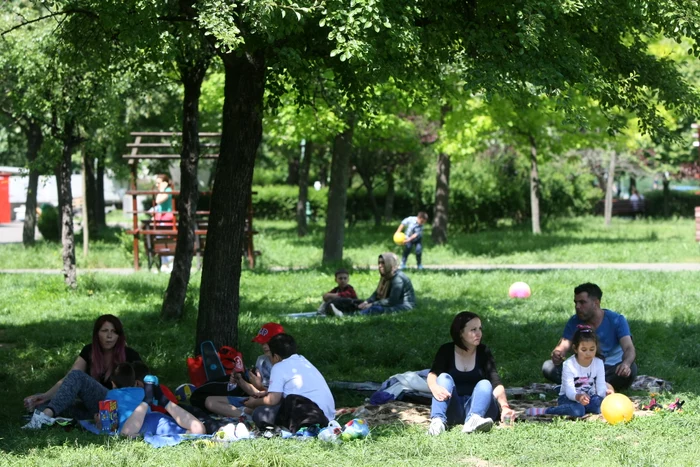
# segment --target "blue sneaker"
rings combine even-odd
[[[417,268],[419,270],[424,270],[424,267],[422,265],[418,265]]]
[[[401,262],[401,264],[400,264],[398,269],[401,270],[405,269],[406,268],[406,264],[405,262]]]

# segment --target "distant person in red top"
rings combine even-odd
[[[319,308],[318,313],[324,315],[330,315],[343,316],[343,312],[353,312],[358,310],[357,305],[363,301],[359,300],[354,289],[349,283],[349,274],[346,269],[340,268],[335,273],[335,279],[337,286],[323,295],[323,303]]]

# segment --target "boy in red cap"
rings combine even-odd
[[[266,392],[269,385],[269,381],[272,368],[271,355],[268,343],[271,338],[279,334],[284,333],[284,328],[278,323],[271,322],[263,325],[255,337],[251,340],[261,345],[263,354],[259,356],[256,361],[255,368],[249,370],[248,375],[248,380],[243,379],[241,373],[232,372],[230,382],[237,385],[247,394],[251,396],[256,397]],[[243,406],[244,397],[226,396],[208,396],[205,401],[205,407],[210,411],[217,414],[229,417],[239,417],[242,413],[239,407]]]

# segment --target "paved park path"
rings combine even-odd
[[[700,263],[551,263],[547,264],[463,264],[437,265],[425,265],[426,270],[480,271],[495,270],[543,271],[554,270],[588,270],[603,269],[671,272],[676,271],[700,271]],[[22,237],[22,222],[14,222],[13,223],[0,225],[0,243],[21,243]],[[0,269],[0,273],[9,274],[63,274],[61,269]],[[112,269],[78,269],[78,274],[93,273],[102,273],[120,275],[128,275],[137,272],[130,268],[114,268]],[[271,267],[270,271],[279,272],[293,270],[302,270],[306,268],[293,268]],[[369,268],[376,270],[376,265]],[[415,272],[410,267],[408,271]],[[148,271],[145,267],[142,271]]]
[[[424,265],[427,271],[435,270],[466,271],[509,270],[522,271],[576,270],[589,270],[604,269],[617,270],[670,272],[685,271],[700,271],[700,263],[557,263],[553,264],[501,264],[497,265],[481,264]],[[84,269],[78,268],[78,274],[86,274],[99,273],[119,275],[128,275],[138,273],[131,268],[116,268]],[[0,269],[0,274],[62,274],[62,270],[58,269]],[[274,272],[282,272],[291,270],[292,268],[281,268],[273,267],[269,269]],[[307,268],[293,268],[298,271],[302,271]],[[140,272],[148,272],[147,268],[142,268]],[[418,272],[410,268],[406,271]],[[375,266],[369,269],[376,269]]]

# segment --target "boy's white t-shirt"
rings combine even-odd
[[[335,419],[335,403],[331,392],[323,376],[307,359],[300,355],[294,354],[271,367],[272,369],[268,391],[282,393],[283,397],[294,394],[306,397],[318,405],[327,417],[329,421]]]

